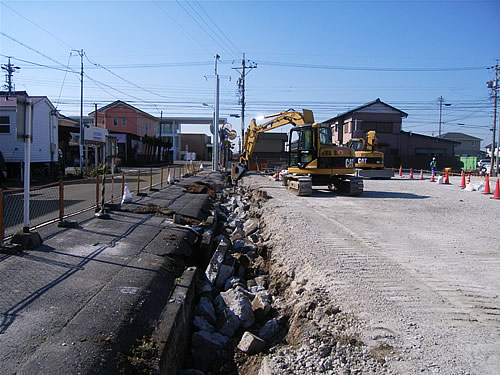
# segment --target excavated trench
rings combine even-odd
[[[223,190],[214,202],[214,213],[216,225],[213,231],[213,243],[210,253],[215,251],[206,268],[202,265],[196,288],[193,317],[190,325],[189,344],[179,368],[184,368],[177,373],[182,375],[241,374],[263,374],[370,373],[387,372],[384,366],[384,357],[392,348],[382,348],[378,354],[368,350],[356,334],[357,322],[355,318],[342,312],[339,306],[330,304],[326,289],[318,288],[311,290],[304,287],[307,280],[296,280],[294,272],[286,269],[279,260],[272,257],[274,227],[265,221],[262,208],[270,197],[265,191],[246,187],[232,187]],[[140,364],[135,373],[176,373],[160,370],[157,345],[151,338],[144,338],[132,352],[142,353],[149,365]]]

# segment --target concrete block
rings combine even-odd
[[[200,297],[200,301],[196,306],[194,312],[195,315],[200,316],[206,319],[209,323],[214,324],[216,323],[216,316],[214,307],[211,301],[206,297],[202,297],[201,299]]]
[[[31,250],[39,247],[43,244],[43,240],[38,232],[17,232],[11,240],[11,243],[20,245],[26,250]]]
[[[237,346],[240,350],[250,355],[259,353],[264,350],[266,346],[266,342],[260,338],[253,334],[247,331],[243,334],[242,338]]]

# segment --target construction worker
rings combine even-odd
[[[436,172],[437,170],[437,162],[435,157],[434,156],[430,163],[430,167],[432,172]]]

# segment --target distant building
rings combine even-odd
[[[208,161],[212,159],[212,148],[211,137],[205,134],[181,134],[181,157],[185,159],[184,157],[186,153],[194,154],[195,158],[188,160],[193,160]]]
[[[256,170],[257,166],[265,168],[270,168],[286,166],[288,162],[288,154],[285,147],[288,140],[288,133],[274,133],[270,132],[268,133],[263,133],[259,134],[254,151],[249,161],[249,168],[252,170]]]
[[[480,145],[481,139],[479,138],[462,133],[456,132],[449,132],[442,135],[441,138],[454,141],[461,142],[455,146],[455,155],[458,156],[466,157],[470,156],[475,157],[480,157],[481,154],[480,149]]]

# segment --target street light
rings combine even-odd
[[[217,169],[217,153],[218,141],[216,137],[217,131],[216,133],[215,114],[215,107],[207,103],[202,103],[203,106],[212,108],[213,111],[212,124],[211,132],[213,136],[212,149],[212,170],[216,171]]]

